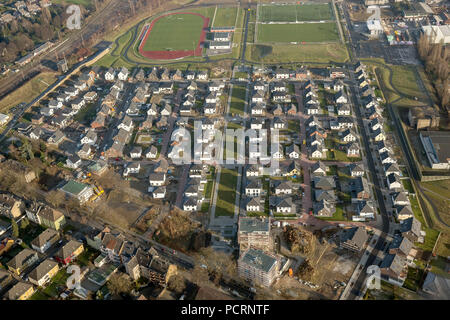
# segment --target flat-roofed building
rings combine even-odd
[[[267,287],[270,287],[275,279],[279,274],[280,267],[281,263],[280,259],[274,255],[266,253],[261,250],[253,249],[251,248],[244,252],[241,256],[238,261],[238,272],[240,277],[251,283],[253,283]]]
[[[245,251],[249,248],[253,248],[260,249],[266,251],[270,251],[272,248],[272,240],[270,234],[271,227],[270,222],[270,218],[243,217],[239,219],[238,240],[241,252]]]
[[[446,131],[422,131],[420,134],[420,138],[421,142],[426,154],[429,164],[432,169],[449,170],[450,168],[450,132]]]

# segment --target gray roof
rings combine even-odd
[[[333,202],[337,201],[336,200],[336,196],[334,190],[314,190],[315,196],[316,201],[320,201],[325,200]]]
[[[249,265],[264,272],[268,272],[275,266],[277,262],[276,258],[263,252],[263,251],[251,248],[244,253],[241,258],[241,261]]]
[[[46,259],[30,272],[29,277],[34,280],[38,281],[46,275],[53,269],[58,265],[58,263],[54,261],[47,259]]]
[[[270,230],[270,223],[269,219],[260,218],[254,217],[243,217],[239,219],[239,233],[265,232],[269,232]]]
[[[80,246],[83,246],[83,243],[73,240],[71,240],[66,244],[57,252],[57,256],[63,259],[65,259],[71,256],[75,250],[76,251]]]
[[[384,269],[385,268],[389,268],[398,276],[400,275],[406,262],[406,258],[405,258],[400,255],[396,254],[389,254],[387,255],[386,255],[382,262],[380,266],[380,268]]]
[[[246,187],[246,188],[253,189],[259,189],[263,186],[262,185],[260,180],[253,179],[251,180],[250,180]]]
[[[403,220],[400,226],[400,232],[404,233],[407,232],[411,232],[417,236],[418,237],[420,236],[421,226],[421,222],[414,217],[412,217],[404,220]]]
[[[50,228],[49,228],[44,231],[38,236],[34,239],[32,240],[31,244],[36,246],[40,248],[44,245],[49,242],[51,243],[55,243],[59,238],[59,233],[54,230]]]
[[[34,287],[33,286],[32,284],[20,281],[9,290],[7,294],[9,300],[16,300],[23,294],[28,291],[30,287]]]
[[[336,187],[335,178],[332,176],[325,176],[323,177],[314,177],[313,179],[315,188],[324,189],[333,189]]]
[[[404,237],[397,235],[396,235],[390,245],[389,250],[398,250],[405,255],[408,255],[413,246],[412,242],[408,239]]]
[[[341,237],[341,241],[342,243],[346,242],[350,242],[354,245],[361,249],[366,241],[368,240],[368,236],[367,233],[364,228],[360,227],[356,227],[354,228],[346,229],[344,233],[343,233]]]
[[[27,261],[33,258],[37,257],[37,253],[33,250],[29,249],[25,249],[20,252],[13,258],[7,263],[7,266],[15,269],[18,268],[22,267],[23,265],[27,263]]]

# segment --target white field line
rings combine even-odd
[[[213,18],[213,20],[211,24],[211,27],[214,27],[215,18],[217,13],[218,6],[216,6],[215,11]]]

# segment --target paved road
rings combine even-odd
[[[300,84],[295,84],[295,97],[297,101],[299,107],[300,121],[300,130],[301,152],[301,158],[300,162],[303,172],[303,176],[304,180],[302,186],[304,191],[304,195],[302,197],[302,213],[308,213],[313,206],[310,170],[312,163],[308,158],[308,150],[307,145],[302,142],[306,140],[306,127],[305,122],[308,117],[305,113],[305,107],[303,103],[303,95],[302,90]]]
[[[382,232],[373,251],[370,255],[360,275],[354,285],[349,295],[348,299],[355,299],[360,293],[364,285],[364,281],[366,277],[366,273],[365,271],[369,266],[373,264],[386,239],[389,228],[389,217],[386,208],[382,191],[382,183],[378,178],[374,160],[374,153],[371,152],[370,147],[371,141],[368,133],[365,128],[360,106],[362,105],[359,98],[359,94],[356,90],[356,83],[353,72],[351,74],[351,80],[354,81],[355,85],[351,87],[352,96],[354,108],[363,140],[366,156],[367,154],[367,163],[373,178],[372,181],[374,185],[379,208],[382,220]]]

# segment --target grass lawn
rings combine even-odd
[[[409,196],[411,207],[416,218],[417,219],[421,222],[422,226],[422,230],[426,231],[426,235],[424,239],[424,243],[415,243],[416,246],[426,251],[432,251],[433,248],[436,242],[438,235],[439,235],[439,231],[431,228],[428,228],[425,223],[422,213],[418,204],[418,201],[416,197],[410,196]]]
[[[234,85],[232,90],[232,94],[230,107],[230,111],[232,114],[236,114],[243,115],[244,113],[245,105],[246,91],[246,87],[244,86]]]
[[[86,8],[93,8],[93,4],[94,4],[92,0],[53,0],[52,2],[56,4],[68,5],[72,4],[81,5],[85,7]]]
[[[344,215],[344,210],[342,205],[336,205],[336,211],[333,215],[332,217],[321,217],[317,216],[316,218],[323,220],[332,221],[347,221],[346,217]]]
[[[201,206],[201,211],[202,213],[206,213],[209,212],[210,204],[209,202],[203,202]]]
[[[410,193],[414,193],[414,190],[410,180],[408,179],[402,179],[402,183],[405,189]]]
[[[37,75],[33,78],[20,87],[15,90],[0,100],[0,112],[5,113],[11,108],[18,104],[23,102],[28,103],[30,102],[49,86],[54,83],[57,79],[55,73],[48,72],[44,72]]]
[[[330,4],[310,4],[306,5],[277,5],[259,6],[259,21],[264,22],[287,22],[304,21],[308,21],[331,20],[332,16],[331,8]]]
[[[154,25],[143,48],[144,51],[155,51],[178,50],[193,50],[197,45],[201,35],[204,21],[200,16],[189,14],[180,14],[178,15],[173,15],[164,17],[157,21]]]
[[[96,104],[89,104],[84,107],[80,109],[76,115],[74,116],[74,120],[83,124],[88,125],[95,119],[97,113],[96,110]]]
[[[42,291],[38,290],[30,297],[29,301],[30,300],[48,300],[50,297],[43,293]]]
[[[319,63],[344,62],[348,59],[348,53],[346,47],[339,43],[317,44],[310,44],[295,45],[289,44],[278,44],[275,46],[268,46],[272,50],[267,50],[263,56],[260,55],[261,50],[256,49],[258,45],[248,45],[246,52],[246,59],[257,62],[272,63],[277,63],[282,62],[286,63],[293,62],[300,62],[304,61],[310,63],[318,62]]]
[[[444,277],[449,278],[450,277],[448,273],[446,271],[446,267],[447,261],[446,257],[438,256],[436,258],[431,261],[431,271],[434,273]]]
[[[417,80],[418,82],[417,76],[415,72],[412,67],[408,66],[392,66],[393,73],[393,77],[392,81],[395,87],[402,93],[413,97],[417,97],[422,103],[427,103],[428,99],[426,93],[421,90],[418,85]]]
[[[232,216],[234,215],[236,195],[237,175],[237,171],[224,168],[222,168],[221,173],[218,192],[218,198],[216,204],[215,216]]]
[[[235,72],[235,79],[242,79],[240,78],[247,79],[248,77],[248,73],[242,72]]]
[[[230,8],[217,8],[217,12],[215,18],[213,27],[224,27],[235,26],[237,13],[237,7],[232,7]]]
[[[413,291],[417,291],[421,286],[422,285],[421,283],[423,279],[423,275],[424,271],[423,269],[415,268],[408,267],[408,271],[407,276],[403,285],[406,288]]]
[[[82,266],[88,266],[90,262],[94,263],[93,262],[100,254],[100,252],[88,246],[85,246],[84,250],[76,259],[78,263]]]
[[[441,219],[449,224],[450,218],[450,180],[443,180],[441,181],[426,182],[421,182],[422,188],[426,188],[424,191],[426,195],[433,203],[436,208]],[[439,221],[438,221],[434,215],[430,218],[432,218],[434,226],[438,229],[445,232],[449,232],[448,228]],[[450,252],[447,254],[450,255]]]
[[[367,290],[368,296],[366,299],[385,300],[418,300],[423,299],[415,293],[409,291],[404,288],[393,285],[382,280],[381,283],[381,290]]]
[[[48,296],[49,297],[56,297],[66,289],[66,282],[70,275],[67,271],[66,269],[61,269],[55,276],[51,281],[50,283],[46,288],[42,290],[42,293]]]
[[[45,230],[45,228],[39,225],[30,222],[26,229],[22,229],[19,222],[19,237],[29,246],[31,246],[31,241],[35,238]]]
[[[333,42],[339,40],[339,36],[336,23],[308,23],[306,24],[260,24],[258,27],[258,34],[257,41],[260,43],[265,43],[269,42],[278,43],[283,42],[287,43],[292,42],[311,42],[315,43],[322,42]]]

